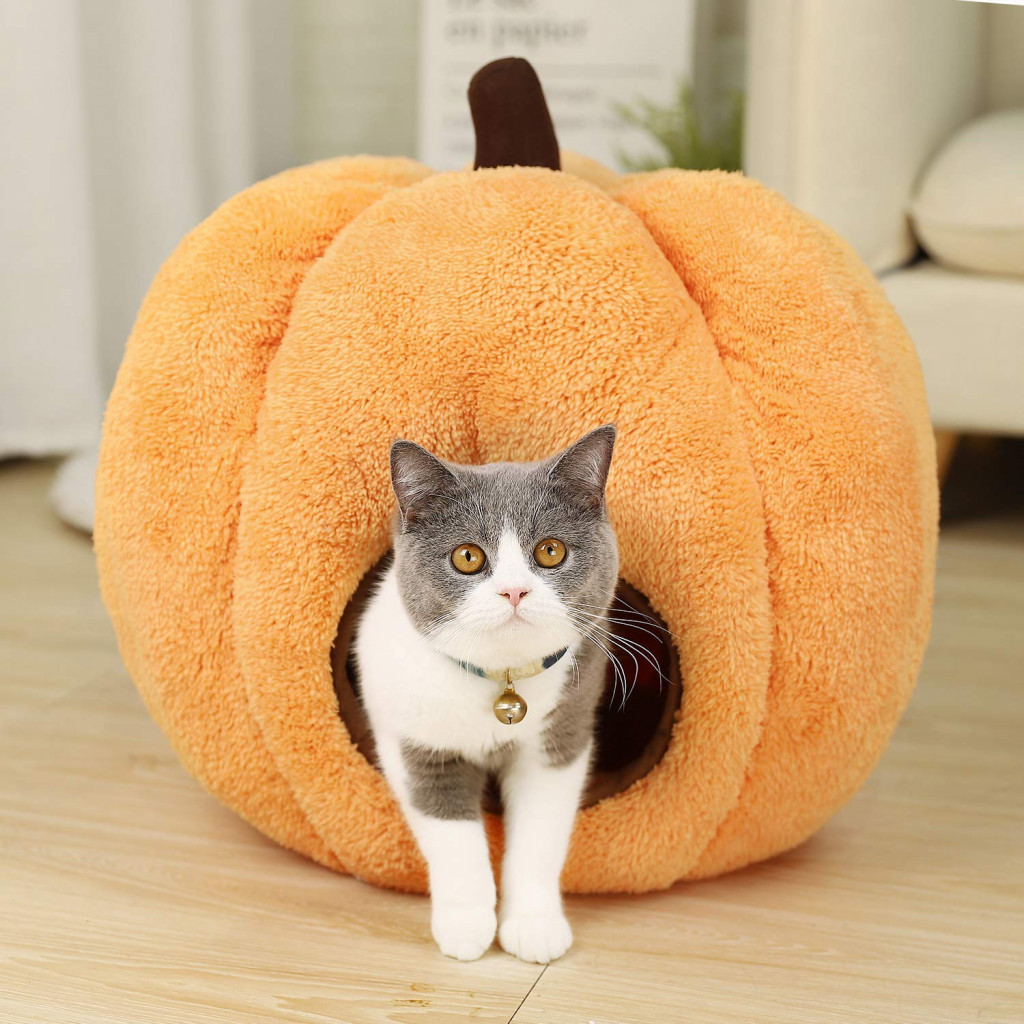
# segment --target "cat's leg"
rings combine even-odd
[[[378,737],[378,753],[387,780],[398,797],[402,810],[428,865],[433,937],[443,954],[461,960],[476,960],[491,946],[496,932],[496,890],[482,818],[481,801],[486,774],[482,768],[454,754],[422,747],[393,737]]]
[[[502,892],[499,933],[500,945],[507,951],[526,961],[546,963],[563,955],[572,944],[572,931],[562,909],[560,878],[589,765],[592,745],[589,741],[570,763],[552,765],[543,754],[525,749],[507,769],[502,779],[506,844],[502,868]]]

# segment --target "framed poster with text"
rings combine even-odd
[[[475,142],[465,93],[470,77],[481,65],[503,56],[522,56],[531,61],[539,73],[561,146],[590,156],[614,168],[620,168],[622,153],[637,157],[658,152],[646,134],[622,122],[614,105],[642,97],[663,105],[673,101],[680,79],[689,79],[692,73],[695,0],[421,0],[419,159],[438,170],[458,169],[472,162]]]

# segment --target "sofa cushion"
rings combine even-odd
[[[924,248],[937,260],[954,267],[990,273],[1024,275],[1024,108],[997,112],[972,121],[944,146],[926,171],[911,207],[913,223]]]

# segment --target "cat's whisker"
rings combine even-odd
[[[661,682],[667,682],[661,670],[660,664],[653,654],[641,644],[629,638],[620,635],[612,631],[603,630],[611,642],[637,653],[656,671],[659,677],[659,689]]]
[[[577,610],[576,614],[582,616],[600,627],[602,623],[625,625],[638,630],[658,641],[661,642],[661,637],[649,630],[632,622],[624,622],[613,616],[605,615],[594,615],[591,613]],[[634,644],[638,647],[643,647],[638,642],[615,634],[620,639],[626,642]]]
[[[577,690],[580,682],[577,660],[572,649],[572,644],[567,642],[564,635],[552,621],[548,626],[556,636],[560,644],[566,648],[566,655],[569,659],[575,678]]]
[[[655,616],[638,609],[619,598],[614,598],[618,605],[606,609],[604,605],[595,605],[582,602],[575,602],[576,607],[601,612],[605,611],[610,615],[628,617],[624,620],[643,622],[651,627],[674,636],[670,629]]]
[[[680,637],[661,622],[657,618],[634,607],[616,596],[614,600],[620,603],[623,607],[607,611],[609,621],[619,621],[624,625],[630,625],[636,628],[643,628],[640,623],[666,634],[674,639],[681,641]],[[575,606],[581,610],[592,609],[601,612],[605,610],[603,606],[586,604],[581,602],[574,602]],[[635,616],[635,620],[627,618],[617,619],[627,612]]]
[[[582,685],[581,670],[572,643],[566,643],[564,635],[556,627],[555,632],[558,634],[560,642],[567,648],[572,667],[575,680],[575,687],[578,693]],[[567,623],[572,628],[575,630],[571,623]]]
[[[470,624],[468,628],[464,630],[464,642],[460,650],[460,660],[465,661],[469,661],[473,660],[470,656],[475,644],[482,632],[482,626],[478,623]]]
[[[577,624],[575,628],[581,632],[584,638],[588,640],[600,649],[605,655],[613,667],[613,690],[612,699],[614,699],[616,684],[621,685],[623,696],[620,705],[620,710],[624,708],[627,697],[627,681],[625,671],[618,658],[601,642],[600,638],[592,634],[588,629]]]
[[[624,709],[625,705],[635,688],[636,682],[639,675],[639,663],[635,655],[632,651],[625,647],[620,646],[620,649],[624,651],[631,659],[634,663],[634,670],[631,683],[623,665],[621,675],[621,682],[623,694],[620,704],[620,710]],[[616,638],[609,634],[604,634],[608,642],[614,645],[616,642]],[[605,648],[609,657],[615,659],[609,650]]]
[[[451,621],[446,621],[433,624],[425,630],[425,635],[428,641],[435,650],[442,653],[449,642],[453,642],[461,636],[461,632],[457,624]]]
[[[603,620],[599,617],[590,615],[586,613],[576,613],[584,616],[592,625],[617,643],[635,650],[643,656],[652,666],[658,669],[658,663],[651,652],[641,644],[631,639],[615,633],[602,625],[602,621],[615,621],[613,620]]]
[[[618,626],[639,632],[647,636],[661,644],[665,643],[666,638],[640,625],[634,621],[624,621],[614,617],[610,617],[605,620],[612,626]]]
[[[626,700],[635,686],[635,682],[640,672],[640,664],[635,652],[629,645],[620,643],[619,646],[622,651],[631,658],[634,664],[633,685],[628,687],[628,693],[626,692],[626,685],[628,681],[624,677],[624,695],[622,704],[625,705]],[[591,624],[593,628],[597,629],[600,633],[609,643],[614,645],[621,639],[599,625],[596,622]]]
[[[629,691],[631,695],[639,675],[639,663],[636,656],[637,653],[654,669],[658,677],[660,693],[664,685],[671,685],[671,681],[665,676],[660,664],[648,650],[636,642],[612,632],[599,625],[597,621],[591,621],[591,626],[599,631],[612,644],[617,645],[628,653],[633,660],[637,671]]]
[[[618,614],[608,614],[607,621],[641,631],[660,639],[667,637],[676,640],[680,639],[674,633],[648,619],[625,618]]]

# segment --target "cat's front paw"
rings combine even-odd
[[[573,938],[570,926],[564,915],[558,909],[547,912],[512,914],[503,918],[499,931],[499,942],[504,950],[525,961],[540,963],[548,963],[564,955],[572,945]]]
[[[491,946],[495,935],[497,922],[494,910],[485,906],[459,905],[442,905],[433,905],[431,923],[433,936],[442,953],[447,956],[464,961],[476,960]]]

